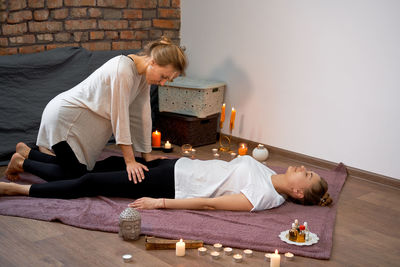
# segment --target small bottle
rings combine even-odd
[[[297,238],[297,235],[298,233],[295,226],[295,223],[292,223],[292,227],[289,231],[289,240],[295,242],[296,242]]]
[[[299,231],[299,224],[298,219],[294,219],[296,220],[294,221],[296,230]]]
[[[305,242],[305,227],[304,225],[300,225],[299,228],[300,231],[299,232],[297,236],[297,238],[296,242],[300,242],[301,243]]]
[[[306,242],[309,241],[309,236],[310,232],[308,227],[308,223],[306,222],[304,222],[305,230],[305,240]]]

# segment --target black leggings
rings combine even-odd
[[[30,189],[29,196],[33,197],[71,199],[71,198],[88,197],[101,195],[111,197],[122,197],[134,199],[147,196],[148,197],[161,198],[159,197],[171,198],[175,198],[174,168],[175,164],[178,159],[162,159],[146,162],[141,158],[136,158],[137,161],[147,166],[150,171],[144,171],[145,179],[141,182],[136,184],[128,179],[128,175],[125,169],[124,158],[112,156],[103,161],[91,172],[86,174],[79,178],[74,179],[54,181],[54,179],[48,183],[38,184],[33,184]]]

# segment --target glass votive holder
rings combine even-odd
[[[203,256],[206,255],[207,251],[207,248],[203,247],[199,247],[201,248],[198,248],[198,254],[199,256]]]
[[[215,251],[222,251],[222,245],[223,244],[217,243],[213,245]]]
[[[235,254],[234,256],[233,254],[233,258],[234,262],[238,263],[242,262],[243,256],[239,254]]]
[[[243,252],[246,257],[252,257],[253,255],[253,251],[249,249],[245,249]]]
[[[212,251],[210,254],[213,260],[215,260],[219,259],[220,255],[220,253],[216,251]]]
[[[192,146],[189,144],[185,144],[181,146],[182,155],[186,157],[191,157],[192,155]]]
[[[196,154],[196,149],[192,148],[191,151],[191,157],[194,158]]]
[[[238,154],[241,156],[243,156],[247,154],[248,149],[248,145],[245,143],[240,143],[238,149]]]
[[[224,250],[225,255],[231,255],[233,250],[233,249],[229,247],[226,247],[222,250]]]

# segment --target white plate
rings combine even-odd
[[[319,238],[315,233],[309,233],[309,240],[305,242],[294,242],[288,239],[289,230],[288,230],[281,232],[279,236],[281,240],[289,244],[291,244],[299,246],[307,246],[312,245],[318,242]]]

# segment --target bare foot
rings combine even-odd
[[[19,179],[20,178],[18,174],[24,171],[22,167],[24,160],[25,160],[23,156],[22,156],[18,153],[14,153],[9,163],[5,172],[6,178],[11,181],[15,181]]]
[[[24,143],[23,142],[19,142],[16,146],[16,152],[23,156],[26,160],[28,158],[31,148]]]

